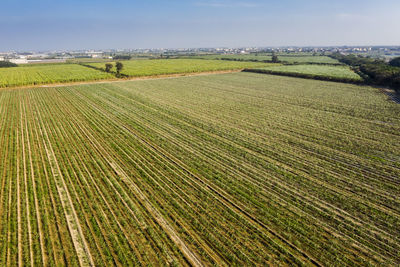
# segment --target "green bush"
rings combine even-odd
[[[337,53],[332,55],[332,57],[339,60],[339,61],[358,69],[369,77],[368,82],[372,84],[387,86],[391,87],[400,92],[399,76],[400,78],[400,67],[395,66],[397,61],[398,60],[393,60],[388,64],[382,60],[369,58],[361,56],[349,55],[344,55]]]
[[[389,63],[389,65],[396,67],[400,67],[400,57],[399,57],[392,59]]]
[[[0,68],[14,67],[18,67],[18,65],[14,63],[6,61],[0,61]]]

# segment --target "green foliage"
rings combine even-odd
[[[106,72],[110,72],[113,67],[114,66],[110,63],[106,63],[105,66],[105,70]]]
[[[396,67],[400,67],[400,57],[399,57],[392,59],[389,63],[389,65]]]
[[[123,68],[123,64],[120,62],[116,62],[116,65],[115,63],[117,73],[119,74]]]
[[[18,67],[18,65],[14,63],[7,61],[0,61],[0,68],[16,67]]]
[[[388,64],[382,60],[369,58],[361,56],[349,55],[342,55],[338,53],[331,56],[335,58],[342,62],[347,64],[360,71],[369,77],[369,82],[373,84],[380,85],[388,86],[392,87],[397,90],[400,90],[400,85],[399,81],[400,73],[400,67],[396,67]]]
[[[274,63],[279,63],[279,61],[278,56],[274,53],[272,56],[272,60],[270,60]]]

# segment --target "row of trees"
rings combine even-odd
[[[384,61],[379,59],[375,59],[361,56],[351,55],[343,55],[339,53],[336,53],[330,56],[337,59],[341,62],[352,66],[354,70],[360,72],[366,77],[368,82],[378,85],[382,85],[391,87],[400,92],[400,58],[393,59],[389,64]]]
[[[116,62],[115,66],[116,68],[116,73],[118,77],[121,75],[120,73],[123,68],[123,64],[120,62]],[[105,66],[105,71],[109,73],[110,73],[113,67],[114,67],[113,64],[109,63],[106,63]]]
[[[133,57],[130,55],[116,55],[112,57],[114,58],[112,59],[117,60],[129,60]]]

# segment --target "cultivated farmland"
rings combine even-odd
[[[342,79],[340,78],[347,79],[356,81],[360,81],[363,79],[353,71],[347,66],[340,66],[318,65],[283,65],[281,66],[267,66],[260,69],[260,70],[264,70],[269,71],[272,73],[279,73],[283,74],[287,73],[304,74],[315,76],[320,76],[330,78],[328,77]]]
[[[207,72],[229,70],[238,70],[246,68],[254,68],[272,65],[268,64],[255,62],[238,62],[230,61],[210,60],[188,59],[162,59],[158,60],[139,60],[123,61],[124,68],[121,73],[130,77],[151,76],[186,73]],[[104,69],[104,63],[91,63],[88,65],[98,68]],[[111,63],[115,65],[115,61]]]
[[[303,56],[283,55],[278,55],[279,60],[284,62],[293,63],[303,63],[301,64],[308,63],[313,63],[332,64],[340,64],[340,62],[338,60],[331,58],[327,56]]]
[[[223,54],[221,55],[204,55],[192,56],[192,58],[197,58],[213,60],[219,60],[223,59],[234,60],[253,61],[251,60],[258,61],[271,61],[272,59],[272,55],[270,54],[246,54],[242,55],[238,54]]]
[[[0,87],[7,87],[24,86],[41,84],[58,83],[67,82],[88,81],[111,78],[115,76],[97,70],[74,64],[44,64],[42,65],[23,66],[10,68],[0,68]]]
[[[277,54],[279,60],[286,63],[298,63],[303,64],[307,63],[328,64],[341,64],[338,60],[325,56],[300,55],[282,54]],[[215,55],[208,55],[194,56],[194,58],[210,59],[229,60],[252,61],[272,61],[272,54],[265,54],[259,53],[261,54],[242,54],[244,55],[237,54]]]
[[[167,265],[305,265],[400,265],[400,134],[400,105],[391,102],[374,88],[345,84],[249,73],[230,74],[85,85],[65,87],[0,90],[0,261],[3,265],[98,266]]]

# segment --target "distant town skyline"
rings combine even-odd
[[[319,1],[314,0],[306,1],[287,0],[277,1],[200,0],[140,1],[117,0],[113,1],[97,0],[62,0],[58,1],[44,0],[3,0],[0,5],[3,11],[0,20],[0,51],[19,50],[67,50],[90,49],[163,48],[238,47],[295,46],[343,46],[400,45],[400,2],[393,0],[374,1],[370,0],[339,0],[334,2],[325,0]]]

